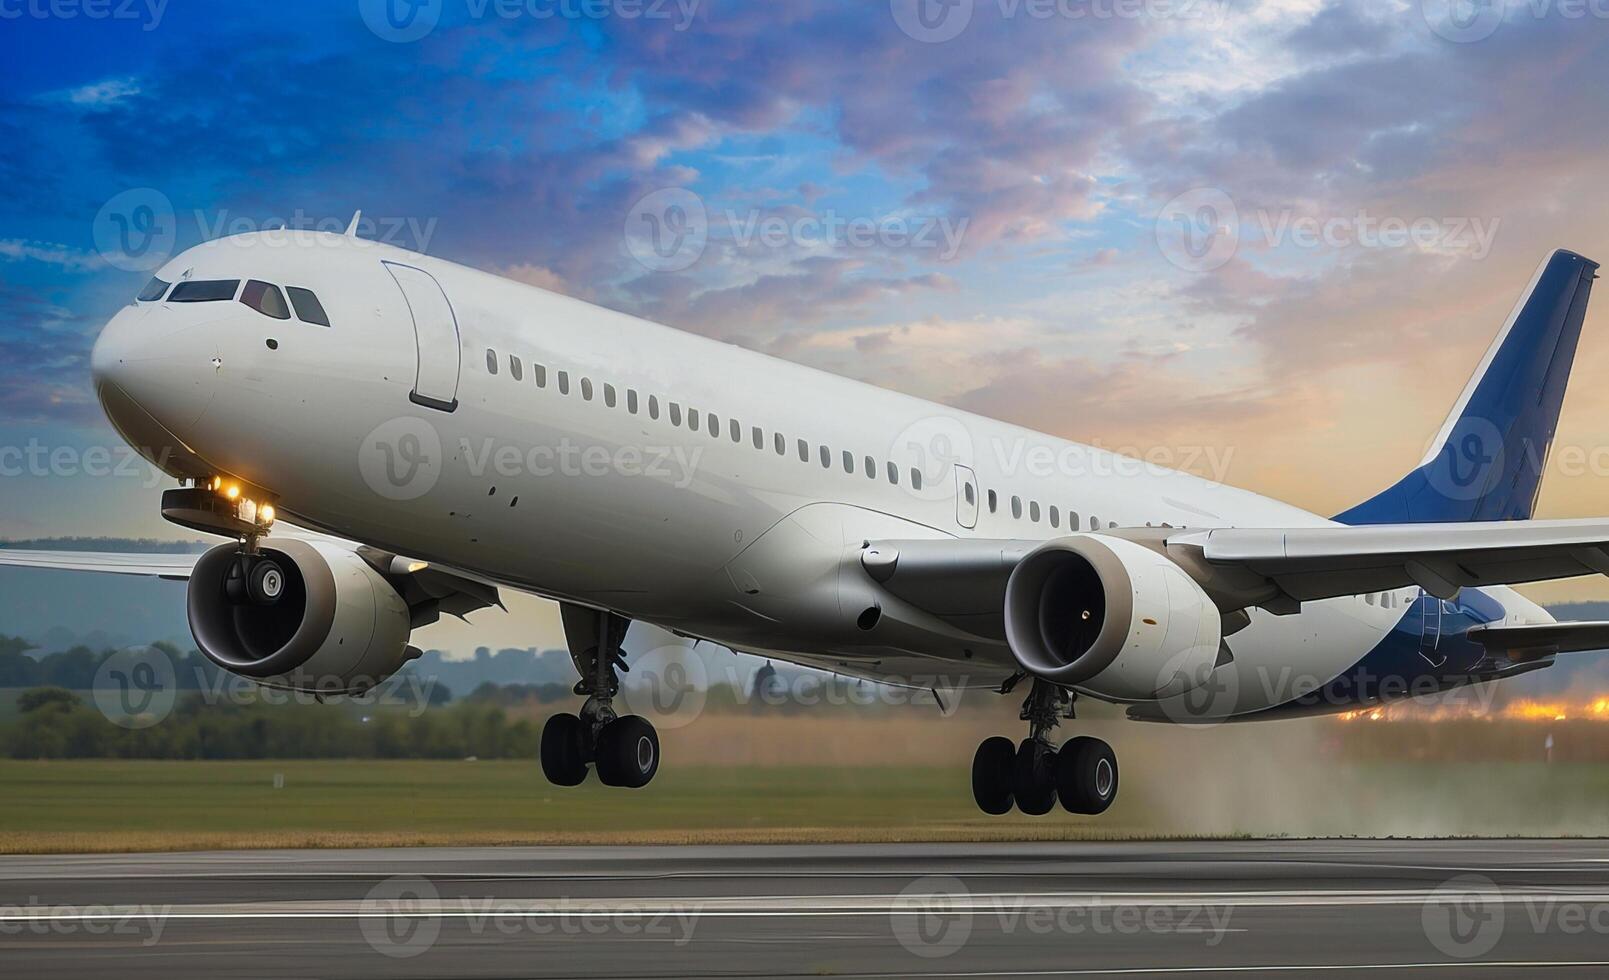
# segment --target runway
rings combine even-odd
[[[1609,841],[1236,841],[1229,842],[723,847],[605,847],[279,851],[157,855],[0,857],[0,962],[9,976],[433,978],[453,977],[1029,977],[1402,975],[1599,976],[1609,972]]]

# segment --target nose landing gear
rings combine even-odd
[[[658,734],[647,720],[637,715],[617,716],[611,704],[620,687],[617,670],[629,670],[619,648],[630,622],[619,615],[562,604],[560,610],[571,655],[581,676],[574,693],[588,697],[578,715],[561,714],[551,717],[544,728],[541,745],[541,758],[544,775],[555,785],[573,786],[585,781],[590,766],[596,769],[600,782],[614,787],[639,788],[648,784],[657,772],[661,755]]]
[[[1118,791],[1118,768],[1115,754],[1106,742],[1089,736],[1074,737],[1058,748],[1051,742],[1051,733],[1062,718],[1073,719],[1073,696],[1069,691],[1036,678],[1019,717],[1030,723],[1030,736],[1017,745],[999,735],[985,740],[975,752],[972,769],[973,799],[982,811],[996,816],[1009,812],[1013,805],[1026,814],[1043,815],[1053,809],[1058,800],[1069,813],[1100,814],[1110,807]]]

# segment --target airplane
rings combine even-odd
[[[1331,518],[1209,480],[840,377],[355,235],[278,229],[206,241],[173,257],[103,328],[92,350],[92,379],[108,420],[134,449],[180,483],[161,497],[168,520],[228,539],[201,555],[118,555],[0,550],[0,563],[187,579],[186,614],[200,652],[218,666],[272,688],[360,694],[419,656],[411,632],[440,618],[498,605],[504,588],[557,601],[583,704],[545,723],[539,761],[551,783],[644,787],[660,767],[660,738],[647,718],[616,711],[627,626],[638,621],[727,648],[874,681],[920,687],[932,676],[962,677],[957,687],[1022,695],[1026,738],[989,737],[972,758],[973,799],[985,814],[1103,813],[1118,795],[1119,765],[1110,744],[1084,734],[1056,743],[1079,698],[1118,704],[1133,720],[1200,725],[1339,712],[1547,668],[1559,654],[1609,646],[1609,622],[1560,623],[1509,585],[1609,571],[1609,520],[1531,520],[1598,264],[1562,249],[1542,261],[1418,465],[1377,495]],[[277,520],[326,538],[270,533]]]

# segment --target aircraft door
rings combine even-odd
[[[409,397],[416,404],[447,412],[456,410],[461,366],[461,348],[457,320],[451,305],[438,281],[424,270],[383,260],[384,265],[399,287],[410,311],[416,336],[417,358],[416,383]]]
[[[954,464],[956,482],[957,502],[957,521],[961,527],[971,529],[976,526],[979,514],[979,492],[976,475],[972,469],[964,465]]]

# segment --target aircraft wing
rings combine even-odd
[[[1244,571],[1273,583],[1287,596],[1299,602],[1417,585],[1438,598],[1452,598],[1461,587],[1514,584],[1609,572],[1609,519],[1575,520],[1408,524],[1275,529],[1233,528],[1177,533],[1166,538],[1167,550],[1196,551],[1207,566]]]
[[[374,567],[390,577],[411,605],[428,600],[440,612],[462,617],[477,609],[503,605],[495,586],[448,569],[328,536],[298,531],[286,536],[307,540],[318,539],[335,543],[357,552]],[[175,580],[188,580],[202,555],[198,553],[166,554],[21,550],[0,548],[0,566],[6,566],[147,576]]]
[[[1544,624],[1483,627],[1470,630],[1467,636],[1495,653],[1522,654],[1521,660],[1553,653],[1565,653],[1595,650],[1609,650],[1609,621],[1582,621]]]
[[[1280,614],[1297,611],[1301,602],[1415,586],[1441,598],[1453,598],[1462,587],[1513,584],[1609,572],[1609,520],[1578,520],[1219,529],[1134,528],[1101,532],[1140,543],[1176,561],[1226,613],[1258,606]],[[1005,584],[1016,564],[1044,541],[939,539],[871,542],[860,552],[861,566],[872,579],[897,596],[974,633],[997,636]]]
[[[0,548],[0,566],[14,566],[74,571],[84,571],[160,577],[181,580],[188,579],[201,554],[197,553],[166,554],[162,553],[122,553],[16,550]]]

